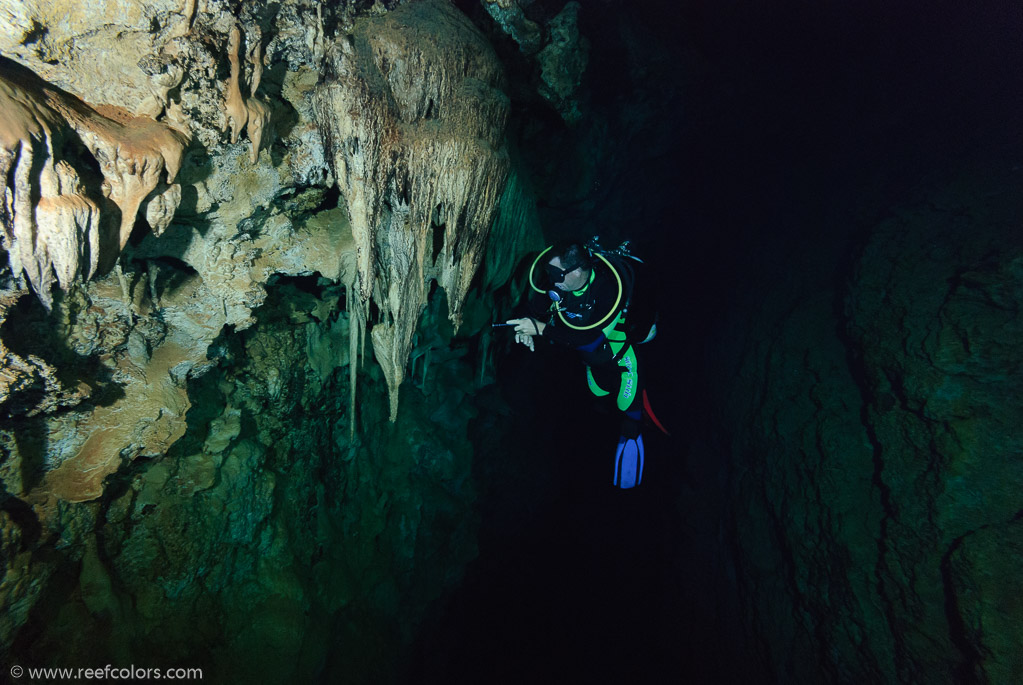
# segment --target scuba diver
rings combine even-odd
[[[599,245],[599,236],[583,245],[575,242],[549,246],[537,256],[529,270],[529,282],[534,294],[530,303],[532,316],[508,320],[505,325],[514,326],[515,341],[535,352],[535,338],[539,336],[579,351],[586,368],[589,389],[597,397],[614,396],[617,407],[624,415],[620,437],[616,448],[613,484],[621,488],[632,488],[642,481],[644,454],[641,420],[645,413],[662,431],[666,432],[651,411],[642,380],[641,368],[635,346],[651,341],[656,334],[656,316],[650,307],[638,308],[633,298],[636,279],[632,262],[642,262],[630,253],[628,241],[609,251]]]

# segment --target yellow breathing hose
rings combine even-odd
[[[555,308],[559,317],[566,326],[574,330],[587,330],[595,328],[602,325],[615,313],[623,295],[623,285],[620,276],[617,271],[613,266],[603,255],[596,253],[595,255],[607,265],[611,272],[615,277],[618,287],[618,291],[615,303],[606,315],[601,319],[595,323],[585,326],[575,326],[566,319],[559,308]],[[537,292],[543,293],[547,292],[536,285],[534,279],[535,267],[543,256],[554,247],[550,246],[539,253],[537,257],[530,268],[529,275],[529,281],[531,288]]]

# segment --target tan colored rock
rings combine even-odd
[[[248,116],[247,133],[249,137],[251,147],[250,160],[254,165],[258,158],[259,151],[262,149],[264,132],[271,118],[271,113],[268,105],[256,97],[249,97],[245,104]]]
[[[225,87],[225,95],[224,110],[226,118],[223,129],[226,133],[229,129],[231,143],[236,143],[248,120],[248,113],[240,87],[240,70],[239,53],[241,38],[241,30],[237,25],[232,28],[229,39],[228,56],[230,67],[229,78]]]
[[[9,111],[27,111],[17,136],[18,152],[0,146],[0,170],[11,191],[0,202],[5,238],[15,219],[39,215],[22,246],[41,290],[43,274],[62,285],[80,283],[66,297],[56,298],[49,318],[63,331],[68,351],[86,362],[74,370],[49,350],[17,356],[1,343],[28,334],[9,320],[0,330],[0,409],[34,417],[38,432],[27,442],[0,430],[5,458],[0,476],[11,499],[0,514],[4,574],[0,589],[0,641],[10,646],[28,621],[51,610],[47,598],[62,595],[49,576],[62,565],[73,601],[42,632],[64,655],[92,654],[96,647],[130,645],[142,652],[159,641],[161,654],[195,653],[192,643],[238,639],[238,657],[267,682],[306,682],[313,676],[266,676],[266,661],[292,666],[325,633],[308,608],[364,602],[390,568],[401,579],[386,588],[403,606],[425,600],[417,588],[441,586],[433,577],[413,578],[413,554],[430,554],[415,542],[426,500],[391,494],[412,492],[405,463],[380,468],[360,456],[345,493],[320,494],[312,508],[303,494],[323,477],[306,459],[317,444],[312,438],[293,439],[290,410],[301,399],[310,436],[337,429],[329,416],[312,418],[323,395],[300,377],[335,387],[337,370],[363,356],[372,300],[358,298],[356,247],[346,204],[320,212],[331,182],[309,100],[325,48],[324,13],[333,27],[348,9],[284,0],[279,17],[300,17],[289,34],[264,14],[258,20],[274,27],[275,59],[290,58],[282,96],[298,114],[280,155],[258,157],[269,141],[269,81],[259,97],[261,57],[253,40],[251,89],[240,83],[250,147],[222,145],[221,122],[223,44],[234,21],[225,3],[182,0],[105,4],[116,16],[103,16],[94,4],[52,0],[0,0],[0,18],[18,11],[18,28],[0,22],[0,53],[13,55],[48,80],[16,107],[0,107],[0,126],[13,127]],[[477,192],[475,150],[484,155],[483,168],[501,168],[500,133],[470,122],[472,114],[452,116],[432,143],[429,117],[406,137],[403,165],[414,158],[418,192],[437,193],[451,208],[438,212],[432,200],[401,215],[405,233],[376,248],[381,259],[418,253],[397,272],[382,271],[380,302],[400,302],[410,272],[426,293],[439,268],[474,268],[452,241],[472,233],[453,226],[450,240],[430,224],[458,215],[474,228],[489,223],[445,188],[469,179],[468,192]],[[189,404],[185,381],[218,364],[213,341],[245,329],[266,339],[262,357],[250,354],[252,375],[222,380],[229,404],[187,455],[171,448],[183,433]],[[344,283],[348,312],[336,319],[339,303],[324,295],[310,318],[282,334],[252,326],[275,274],[316,276]],[[154,234],[136,242],[120,276],[102,273],[142,212]],[[414,302],[399,310],[389,378],[402,375],[401,334],[416,318]],[[179,173],[185,126],[205,148],[206,160]],[[440,578],[466,562],[465,543],[443,541]],[[493,85],[485,83],[483,100],[458,104],[468,88],[446,100],[452,108],[480,108],[479,119],[489,121]],[[39,525],[43,539],[25,544],[29,530],[7,516],[15,504]],[[448,180],[423,174],[436,146]],[[79,157],[61,156],[64,144],[70,136],[86,141]],[[323,560],[308,559],[315,538],[333,540]],[[81,369],[89,385],[60,386],[60,380]],[[250,38],[256,32],[245,4],[241,29]],[[250,647],[268,646],[271,656],[252,661]],[[99,409],[81,402],[91,392],[103,392]],[[412,232],[410,221],[426,216],[424,237]],[[19,168],[22,140],[35,163]],[[443,251],[455,257],[434,259],[433,230]],[[319,326],[318,348],[300,330]],[[251,625],[253,605],[270,618]],[[115,103],[124,109],[87,105],[69,92],[89,102]],[[458,505],[451,520],[471,520]],[[341,435],[326,449],[342,451]],[[457,77],[461,63],[439,78]],[[348,337],[347,353],[336,349]]]
[[[317,95],[316,115],[327,143],[329,159],[351,219],[357,249],[358,297],[363,311],[371,300],[379,307],[380,316],[373,326],[374,353],[385,372],[390,393],[392,421],[397,413],[398,388],[404,377],[413,337],[428,294],[430,280],[435,280],[447,291],[450,319],[458,326],[462,301],[482,257],[482,250],[508,170],[508,158],[502,145],[509,104],[501,89],[502,68],[488,43],[467,18],[445,1],[427,0],[405,5],[382,16],[358,20],[352,40],[337,41],[328,56],[328,73]],[[353,337],[360,326],[351,326]]]
[[[90,279],[97,269],[100,246],[100,211],[95,202],[86,196],[80,179],[74,168],[63,159],[52,166],[45,166],[40,175],[40,195],[35,214],[38,229],[37,240],[37,250],[43,245],[61,287],[66,291],[75,281]]]
[[[65,126],[59,115],[43,101],[39,94],[22,84],[0,77],[0,110],[5,113],[0,119],[0,179],[5,187],[5,196],[0,211],[4,236],[4,246],[7,250],[13,273],[19,276],[24,272],[44,301],[48,301],[53,275],[47,245],[40,239],[34,199],[43,195],[40,185],[44,184],[48,203],[55,206],[60,189],[59,177],[55,169],[54,147],[59,148]],[[65,216],[59,211],[47,212],[44,206],[43,220],[72,222],[63,228],[72,236],[79,233],[75,215]],[[47,238],[61,232],[61,227],[51,226],[44,230]],[[58,136],[56,147],[53,136]]]
[[[118,107],[105,106],[96,108],[101,118],[92,117],[72,125],[99,162],[104,176],[104,190],[121,210],[121,220],[118,246],[123,249],[132,230],[139,207],[143,200],[155,190],[166,174],[166,183],[172,184],[180,167],[185,148],[189,140],[188,135],[168,126],[144,117],[135,117]]]
[[[163,182],[173,183],[190,137],[185,133],[143,117],[135,117],[117,107],[93,107],[19,70],[0,70],[0,109],[6,114],[0,122],[0,177],[9,188],[0,215],[13,273],[19,276],[23,271],[42,301],[48,305],[54,275],[63,289],[93,276],[101,259],[111,264],[117,253],[103,255],[101,199],[86,196],[81,177],[97,162],[103,177],[103,192],[120,210],[116,251],[125,246],[141,202]],[[159,230],[165,227],[181,199],[179,194],[165,192],[159,206]],[[82,141],[94,159],[64,158],[64,139],[74,136]]]
[[[148,223],[153,233],[158,236],[169,226],[181,201],[182,187],[178,184],[171,184],[161,192],[155,192],[147,199],[144,211]]]
[[[148,365],[142,368],[125,361],[122,367],[125,372],[136,377],[137,381],[124,386],[124,396],[112,405],[98,407],[77,430],[87,438],[75,455],[47,473],[42,482],[27,498],[32,504],[45,505],[56,499],[73,502],[89,501],[102,495],[104,479],[120,467],[123,452],[127,450],[130,459],[144,454],[153,456],[162,454],[185,433],[185,414],[190,406],[186,390],[173,377],[170,370],[187,359],[187,351],[175,343],[169,341],[154,351]]]
[[[172,34],[173,38],[187,35],[191,30],[195,15],[196,9],[196,0],[183,0],[184,4],[181,21],[174,27]]]
[[[255,95],[261,80],[262,68],[262,49],[258,38],[250,59],[253,66],[249,97],[243,97],[240,86],[241,74],[239,55],[241,39],[241,29],[237,25],[232,28],[229,40],[228,55],[230,66],[230,73],[226,88],[224,110],[226,118],[223,131],[230,129],[230,141],[236,143],[242,130],[245,130],[250,140],[251,148],[250,160],[253,164],[257,161],[263,140],[264,130],[270,121],[271,115],[269,106]]]
[[[79,97],[94,102],[116,103],[134,112],[149,95],[149,76],[137,65],[141,56],[156,53],[158,36],[151,31],[152,18],[158,14],[180,12],[182,0],[148,0],[144,3],[131,0],[105,0],[99,8],[95,3],[64,0],[0,0],[0,52],[31,68],[45,80]],[[102,55],[102,69],[98,68],[97,55]]]

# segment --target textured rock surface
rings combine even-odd
[[[33,623],[21,635],[23,655],[40,664],[55,652],[67,659],[90,657],[194,659],[220,682],[296,682],[323,672],[322,651],[335,651],[333,668],[358,681],[369,682],[371,673],[384,677],[396,665],[399,646],[410,637],[396,627],[412,628],[432,599],[452,583],[475,548],[466,424],[472,413],[449,388],[471,389],[471,370],[459,362],[434,369],[444,380],[417,391],[393,430],[386,430],[387,404],[382,380],[369,380],[362,409],[364,447],[348,442],[344,358],[333,357],[314,342],[343,326],[344,316],[331,322],[329,314],[338,307],[337,286],[316,287],[305,281],[284,281],[273,287],[252,328],[218,340],[219,367],[188,383],[190,407],[186,433],[167,455],[122,471],[101,499],[84,507],[102,521],[98,556],[85,549],[79,587],[50,587]],[[430,423],[422,413],[443,412],[444,419]],[[81,626],[95,626],[99,641]]]
[[[1018,387],[1021,362],[1019,302],[1023,291],[1023,259],[1013,227],[1023,207],[1018,194],[1018,171],[998,176],[986,170],[969,174],[904,206],[871,231],[840,293],[822,270],[811,286],[812,269],[761,302],[751,337],[734,328],[732,358],[744,361],[733,370],[728,415],[733,424],[752,427],[734,447],[733,493],[743,510],[736,516],[748,627],[762,644],[762,658],[780,681],[807,682],[825,676],[833,682],[1016,682],[1022,674],[1018,648],[1023,620],[1016,601],[1020,555],[1018,518],[1022,509],[1019,431],[1023,410]]]
[[[528,58],[538,73],[535,80],[536,91],[570,125],[577,124],[584,115],[580,103],[583,77],[589,62],[590,41],[580,31],[579,16],[582,6],[576,1],[565,3],[558,13],[543,23],[528,18],[525,10],[533,3],[528,0],[481,0],[482,5],[499,29],[514,40],[522,54]]]
[[[487,378],[488,342],[474,337],[489,320],[495,290],[510,278],[515,260],[540,241],[529,193],[518,185],[504,193],[510,164],[502,145],[508,106],[499,64],[478,32],[447,3],[341,3],[117,2],[98,6],[45,1],[1,3],[0,170],[6,192],[0,210],[11,269],[0,274],[0,564],[0,644],[27,664],[163,662],[202,666],[216,682],[379,682],[393,676],[429,605],[455,584],[476,546],[469,424],[477,414],[466,399]],[[501,197],[509,198],[494,244],[486,240]],[[380,365],[361,364],[369,328]],[[486,287],[469,287],[480,266],[486,265]],[[351,171],[359,163],[374,175],[368,180]],[[38,300],[18,279],[24,270]]]
[[[475,27],[447,2],[431,0],[408,4],[381,17],[370,17],[357,21],[353,39],[336,42],[328,56],[329,69],[326,80],[318,87],[317,119],[324,131],[330,162],[348,210],[357,248],[358,290],[363,312],[372,298],[381,315],[370,323],[375,356],[385,372],[391,396],[391,419],[396,418],[400,386],[417,324],[433,279],[446,291],[452,323],[460,325],[461,310],[471,279],[483,256],[483,247],[508,170],[508,158],[502,147],[509,102],[499,87],[504,73],[492,49]]]
[[[589,41],[579,32],[578,17],[582,5],[577,2],[569,2],[549,24],[550,39],[548,43],[539,53],[537,57],[541,70],[541,81],[540,94],[554,106],[568,124],[577,123],[582,115],[577,97],[577,93],[587,66],[589,53]]]
[[[148,199],[147,216],[157,234],[167,227],[180,200],[180,186],[174,184],[189,134],[144,117],[133,117],[121,108],[107,106],[94,109],[69,94],[61,92],[5,61],[0,64],[0,105],[6,113],[0,131],[0,178],[5,184],[5,198],[0,215],[11,271],[16,280],[25,276],[44,303],[50,303],[50,289],[55,279],[63,289],[93,276],[101,259],[109,266],[128,240],[141,204]],[[76,144],[86,148],[76,154],[65,149]]]
[[[512,37],[525,55],[532,55],[539,51],[543,43],[543,31],[537,23],[527,18],[520,4],[512,0],[482,0],[484,8],[505,33]]]

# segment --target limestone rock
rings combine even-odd
[[[0,165],[11,192],[0,205],[5,235],[32,210],[62,231],[35,230],[19,247],[38,291],[46,277],[66,288],[43,307],[23,289],[0,292],[0,476],[7,498],[0,520],[0,640],[43,662],[58,653],[71,664],[97,658],[125,664],[162,653],[180,661],[207,654],[214,681],[308,682],[321,678],[325,660],[370,669],[366,682],[394,667],[387,657],[365,659],[381,645],[400,649],[435,599],[452,585],[475,550],[471,449],[467,434],[473,378],[464,347],[453,351],[449,321],[461,317],[469,283],[480,264],[508,166],[502,138],[509,105],[500,90],[501,70],[485,41],[448,2],[382,3],[355,24],[358,4],[289,0],[274,4],[184,0],[107,4],[111,17],[88,3],[0,1],[0,51],[43,77],[13,82],[0,127],[35,158],[28,167],[4,145]],[[446,335],[423,340],[431,382],[415,389],[393,427],[386,424],[407,366],[409,340],[427,299]],[[530,202],[519,192],[499,230],[512,249],[486,248],[494,279],[525,246],[512,229]],[[221,128],[231,69],[246,118],[234,146]],[[358,369],[370,325],[387,375]],[[354,409],[355,378],[369,389]],[[152,231],[126,238],[142,217]],[[279,139],[261,127],[272,111]],[[103,271],[120,254],[117,270]],[[328,641],[341,630],[342,646]]]
[[[232,143],[236,143],[243,127],[249,136],[251,148],[250,161],[255,165],[263,140],[263,133],[271,117],[269,106],[256,96],[262,73],[262,51],[258,33],[251,61],[253,70],[249,90],[250,94],[247,98],[241,94],[239,52],[242,33],[237,25],[231,30],[228,48],[228,55],[230,66],[230,76],[226,87],[225,112],[226,119],[224,130],[230,129],[230,138]]]
[[[541,70],[541,85],[539,89],[540,94],[552,104],[566,122],[572,124],[579,120],[582,115],[576,95],[579,88],[588,63],[589,51],[589,41],[580,34],[578,24],[579,3],[574,1],[566,4],[562,10],[549,24],[550,40],[537,57]]]
[[[523,8],[531,3],[527,0],[481,0],[482,5],[501,30],[512,38],[539,73],[539,81],[536,85],[537,91],[560,115],[570,125],[577,123],[583,116],[578,95],[589,58],[589,41],[580,33],[578,16],[581,6],[579,2],[572,1],[565,4],[559,13],[542,26],[526,17]]]
[[[54,276],[64,290],[94,274],[102,256],[109,265],[126,243],[141,203],[162,183],[173,184],[189,136],[150,119],[134,117],[118,108],[108,107],[93,108],[8,64],[0,73],[0,104],[7,114],[0,129],[0,179],[12,187],[0,213],[12,271],[17,278],[23,271],[42,301],[48,304]],[[153,215],[161,230],[169,222],[181,197],[172,190],[164,190]],[[114,237],[104,239],[101,207],[105,196],[120,210],[105,222],[118,224]],[[104,197],[88,197],[82,179],[91,177],[91,164],[99,165]],[[66,157],[65,142],[74,137],[81,141],[91,157]]]
[[[0,635],[11,636],[27,621],[30,613],[56,569],[56,564],[39,559],[33,559],[32,550],[40,531],[32,523],[31,514],[22,501],[7,502],[5,510],[0,511],[0,562],[4,566],[0,578],[0,605],[5,609],[0,615]]]
[[[467,19],[447,3],[429,0],[402,6],[386,15],[358,20],[352,40],[338,40],[329,50],[327,79],[319,86],[316,115],[329,151],[328,158],[348,210],[357,247],[358,293],[363,307],[372,299],[381,312],[373,335],[375,354],[386,372],[394,420],[412,340],[432,280],[436,280],[447,292],[450,318],[457,323],[468,286],[482,258],[482,250],[507,173],[508,159],[502,145],[509,104],[501,89],[502,69],[489,45]]]
[[[994,524],[972,532],[954,543],[942,569],[951,592],[950,601],[956,611],[952,634],[958,650],[971,658],[962,672],[970,677],[993,683],[1010,683],[1023,679],[1023,657],[1020,653],[1019,599],[1023,594],[1023,584],[1017,571],[1023,561],[1023,523],[1016,519],[1002,524]]]
[[[1018,301],[1023,289],[1023,253],[1011,237],[1023,204],[1015,192],[1000,193],[997,176],[986,170],[952,183],[931,197],[900,209],[879,227],[863,252],[849,299],[850,331],[862,349],[870,430],[880,447],[876,458],[879,495],[887,504],[878,580],[901,622],[915,624],[900,635],[899,647],[930,668],[982,673],[991,683],[1015,669],[1003,641],[1023,640],[1018,628],[994,637],[991,628],[1023,623],[1018,606],[1002,604],[1003,619],[995,622],[990,609],[991,597],[1012,594],[1016,586],[1013,556],[1015,529],[1008,525],[1023,508],[1023,498],[1016,484],[1023,480],[1022,443],[1017,427],[1023,419],[1016,369],[1023,367],[1023,356],[1015,342],[1023,333]],[[967,570],[990,544],[986,529],[1006,528],[1005,556],[984,569]],[[945,560],[954,557],[972,581],[956,576]],[[960,600],[951,612],[947,598],[954,593]],[[980,586],[975,594],[960,585],[964,582]],[[980,629],[979,620],[994,621]]]
[[[65,0],[1,0],[0,13],[5,19],[0,25],[0,52],[31,68],[43,79],[63,90],[95,103],[117,104],[132,112],[138,111],[143,102],[150,97],[151,76],[139,64],[140,57],[157,53],[166,33],[173,33],[181,25],[191,20],[181,13],[188,11],[189,0],[158,0],[143,3],[121,0],[104,3],[101,9],[87,3],[76,3]],[[97,69],[97,54],[104,54],[103,69]]]
[[[230,65],[230,74],[226,89],[226,97],[224,105],[225,115],[225,130],[230,129],[230,139],[232,143],[237,142],[240,134],[247,124],[248,114],[245,104],[245,100],[241,93],[239,82],[240,76],[239,54],[241,38],[240,27],[236,26],[231,30],[228,48],[228,57]]]
[[[24,414],[30,417],[51,412],[61,407],[73,406],[89,396],[90,390],[85,384],[70,388],[60,381],[58,370],[51,364],[35,354],[23,356],[13,353],[0,339],[0,409],[9,414]],[[2,328],[10,310],[24,294],[24,292],[0,292],[0,328]],[[23,492],[20,483],[16,488],[16,492]]]
[[[1023,254],[1015,237],[1023,206],[1015,178],[999,168],[970,169],[959,178],[904,204],[873,228],[840,293],[828,292],[834,274],[820,273],[808,287],[812,267],[774,279],[738,325],[722,334],[722,358],[736,361],[715,371],[732,382],[721,407],[731,426],[750,426],[733,441],[733,496],[740,507],[737,524],[740,589],[749,631],[765,644],[765,658],[779,680],[812,681],[824,673],[834,682],[1012,682],[1021,674],[1017,645],[1023,640],[1018,577],[1023,446],[1018,428],[1023,422],[1019,369],[1023,367],[1019,302],[1023,287]],[[821,268],[815,252],[807,262]]]
[[[543,33],[540,26],[526,17],[519,3],[514,0],[483,0],[483,6],[493,19],[497,22],[504,32],[511,36],[519,45],[521,51],[526,55],[532,55],[539,51],[543,42]]]

